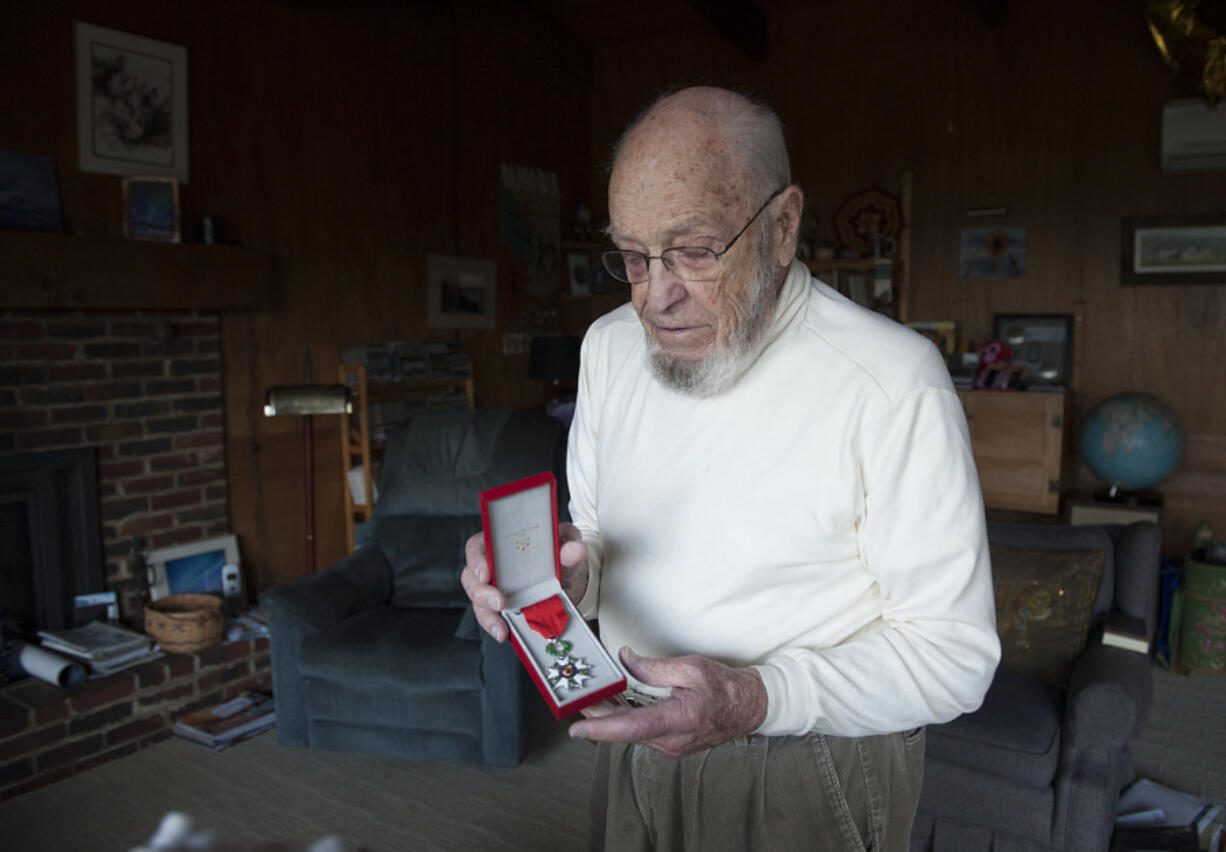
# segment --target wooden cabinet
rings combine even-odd
[[[1066,454],[1065,450],[1066,428],[1069,401],[1066,393],[971,390],[958,392],[965,411],[986,508],[1053,514],[1059,511]]]
[[[474,391],[472,378],[441,382],[404,383],[380,385],[367,384],[366,368],[361,365],[339,365],[338,382],[349,387],[353,396],[353,414],[341,414],[341,445],[347,552],[355,550],[356,525],[370,521],[373,513],[375,487],[371,469],[381,458],[382,442],[372,436],[371,406],[380,402],[424,402],[440,394],[466,394],[468,410],[474,409]],[[351,481],[351,471],[358,471]]]

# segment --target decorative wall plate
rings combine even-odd
[[[874,235],[881,235],[878,239],[889,238],[884,241],[895,245],[903,224],[899,199],[875,186],[848,197],[834,216],[834,225],[842,248],[851,250],[862,256],[875,256]],[[880,251],[875,254],[888,255],[891,251]]]

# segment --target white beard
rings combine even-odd
[[[775,268],[767,240],[762,238],[745,311],[745,322],[734,330],[729,341],[717,344],[715,349],[701,359],[693,360],[666,354],[648,335],[647,342],[653,374],[664,385],[686,395],[701,398],[719,395],[733,386],[756,360],[765,343],[765,333],[773,316],[775,305],[773,296]]]

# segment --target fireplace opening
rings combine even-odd
[[[105,591],[105,572],[100,537],[96,455],[93,447],[0,456],[0,608],[4,613],[4,632],[7,637],[34,641],[38,630],[77,626],[80,622],[73,606],[74,596]],[[82,611],[82,621],[96,612]]]

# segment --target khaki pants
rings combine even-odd
[[[702,852],[717,850],[792,852],[796,850],[822,850],[888,852],[906,850],[922,782],[924,735],[922,728],[910,732],[862,738],[839,738],[816,734],[798,737],[750,737],[678,759],[664,758],[645,746],[601,743],[597,751],[591,803],[591,842],[593,850],[648,850]]]

